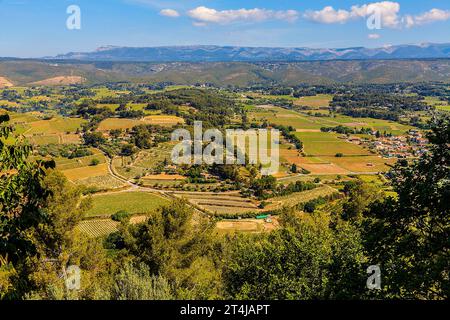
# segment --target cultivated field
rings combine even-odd
[[[27,122],[27,125],[29,128],[25,133],[26,136],[30,136],[39,134],[44,135],[60,134],[69,133],[74,133],[85,121],[79,118],[68,118],[56,117],[49,120],[42,120]]]
[[[339,191],[327,185],[323,185],[323,186],[310,190],[291,194],[291,195],[280,197],[270,199],[270,204],[264,210],[271,210],[280,209],[284,207],[292,207],[296,205],[301,203],[305,203],[311,200],[321,197],[329,196],[338,192]]]
[[[185,198],[192,204],[211,214],[226,215],[230,214],[231,215],[235,214],[252,212],[257,213],[263,210],[258,209],[256,202],[246,198],[242,198],[239,193],[233,192],[212,193],[210,192],[173,192],[174,195],[180,198]]]
[[[268,222],[263,219],[256,219],[226,220],[220,221],[216,223],[216,228],[219,233],[251,233],[268,232],[273,230],[279,227],[278,217],[271,217],[271,222]]]
[[[85,220],[81,222],[77,227],[80,231],[88,236],[93,238],[102,237],[106,236],[114,232],[118,231],[118,227],[120,223],[109,219],[94,219],[90,220]],[[147,216],[143,215],[141,216],[135,216],[131,217],[130,222],[132,224],[136,224],[144,222],[147,218]]]
[[[278,125],[291,126],[301,132],[316,131],[320,131],[320,127],[333,127],[341,125],[359,129],[363,127],[382,132],[392,133],[396,135],[404,133],[413,127],[400,124],[396,122],[381,119],[363,118],[354,118],[338,114],[330,116],[317,117],[309,114],[306,112],[298,112],[278,107],[265,105],[267,106],[258,106],[250,108],[250,118],[258,122],[267,121]]]
[[[124,210],[131,214],[142,214],[152,212],[156,210],[160,207],[169,203],[167,199],[155,194],[146,192],[130,192],[127,191],[123,192],[119,192],[95,195],[92,198],[93,207],[88,212],[88,216],[109,216],[119,211]]]
[[[314,108],[323,107],[328,107],[334,96],[330,95],[320,94],[321,95],[301,97],[295,100],[294,103],[296,105],[306,106]]]
[[[64,175],[71,181],[75,181],[94,177],[104,176],[108,175],[108,165],[105,163],[101,164],[99,164],[95,166],[88,166],[71,169],[63,170]]]
[[[340,135],[334,133],[320,132],[296,132],[296,136],[300,138],[304,145],[304,151],[306,155],[311,156],[333,156],[338,153],[342,153],[344,155],[366,155],[370,154],[368,150],[361,147],[361,146],[351,143],[339,138]]]
[[[78,229],[83,233],[84,233],[90,237],[99,237],[106,236],[114,232],[118,231],[118,225],[121,223],[108,219],[96,219],[94,220],[87,220],[83,221],[78,225]]]

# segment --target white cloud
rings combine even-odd
[[[367,18],[375,14],[379,14],[382,26],[393,28],[398,26],[400,22],[399,16],[398,14],[400,10],[400,4],[396,2],[386,1],[378,2],[366,4],[359,6],[352,6],[350,10],[337,9],[337,10],[330,6],[328,6],[318,11],[308,11],[303,15],[306,19],[320,23],[332,24],[335,23],[345,23],[351,20],[363,18]]]
[[[209,24],[207,23],[226,24],[242,21],[245,22],[258,22],[275,19],[278,20],[285,20],[291,22],[295,21],[298,17],[298,12],[294,10],[278,11],[257,8],[251,9],[225,10],[221,11],[201,6],[188,11],[188,15],[198,23]]]
[[[381,35],[380,34],[372,33],[374,34],[369,34],[368,37],[368,39],[375,40],[381,38]]]
[[[366,18],[375,15],[379,15],[380,21],[382,26],[390,28],[394,28],[399,27],[401,18],[400,20],[399,16],[400,8],[400,4],[396,2],[386,1],[372,3],[359,6],[352,6],[351,11],[352,15],[356,17]]]
[[[345,10],[335,10],[332,6],[328,6],[318,11],[307,11],[304,15],[305,18],[319,23],[331,24],[336,23],[343,23],[347,22],[350,18],[350,12]]]
[[[450,19],[450,11],[448,10],[443,10],[434,8],[422,14],[414,16],[408,15],[404,19],[406,27],[410,28],[411,27],[418,25],[422,25],[440,21],[445,21]]]
[[[160,11],[160,15],[168,17],[175,18],[180,17],[180,13],[178,11],[171,9],[164,9]]]

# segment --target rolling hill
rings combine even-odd
[[[0,63],[0,77],[5,78],[16,85],[43,85],[50,81],[52,85],[60,85],[80,82],[80,79],[86,79],[86,84],[123,81],[140,82],[171,82],[177,84],[209,83],[221,86],[231,85],[240,86],[246,86],[254,84],[269,84],[276,83],[290,85],[301,83],[319,84],[324,83],[390,83],[395,82],[450,81],[450,59],[371,60],[350,60],[287,62],[173,62],[163,63],[141,62],[132,62],[53,60],[32,60],[2,59]],[[68,79],[74,79],[78,81],[64,81]]]

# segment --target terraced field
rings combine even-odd
[[[291,207],[301,203],[305,203],[311,200],[321,197],[329,196],[334,194],[339,191],[327,185],[323,185],[323,186],[310,190],[296,193],[286,196],[269,199],[271,203],[264,210],[273,210],[280,209],[284,207]]]
[[[237,192],[218,193],[204,192],[173,192],[174,195],[180,198],[185,198],[192,204],[211,214],[225,215],[230,214],[254,212],[257,213],[263,211],[257,207],[256,202],[246,198],[242,198]]]

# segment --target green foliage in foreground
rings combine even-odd
[[[26,161],[29,150],[19,144],[11,146],[0,143],[1,171],[0,190],[0,298],[5,299],[220,299],[226,298],[245,299],[368,299],[372,298],[429,299],[448,299],[450,289],[449,274],[449,201],[450,191],[449,150],[450,134],[449,117],[438,119],[430,134],[431,152],[413,163],[400,163],[393,172],[393,188],[399,198],[386,198],[361,183],[345,185],[346,197],[327,212],[316,211],[309,213],[286,210],[281,215],[281,227],[269,233],[221,237],[214,232],[214,223],[205,217],[194,216],[192,208],[182,201],[175,201],[150,214],[145,223],[130,225],[127,219],[122,220],[119,230],[108,243],[108,250],[102,247],[102,240],[86,239],[76,232],[76,226],[89,207],[89,203],[82,199],[81,190],[68,184],[64,176],[38,163]],[[81,290],[70,291],[66,289],[62,275],[67,267],[73,264],[80,266],[82,273]],[[375,293],[366,289],[366,267],[379,263],[382,271],[382,290]],[[12,129],[1,129],[2,139]]]
[[[437,119],[429,136],[429,140],[433,145],[430,154],[425,155],[413,164],[405,166],[399,164],[392,173],[393,188],[399,194],[396,199],[390,198],[375,202],[370,208],[363,226],[367,247],[374,260],[385,269],[386,296],[391,297],[431,299],[448,299],[450,292],[450,187],[450,119],[448,115]]]

